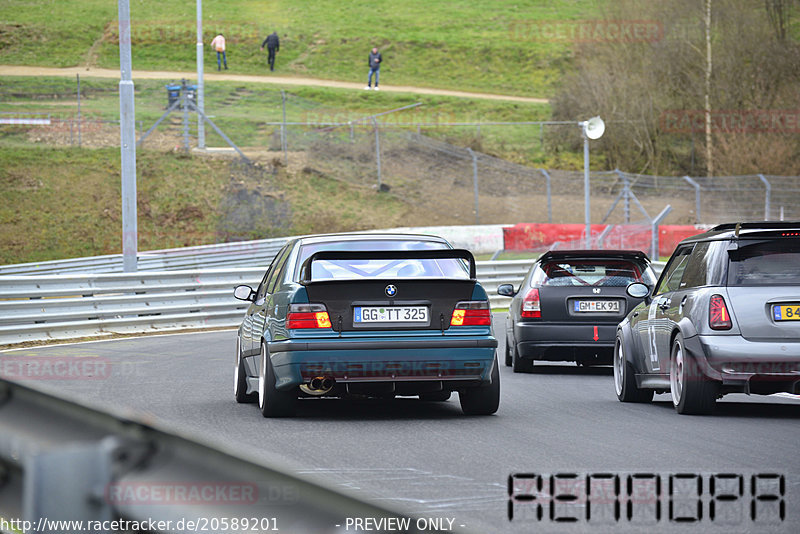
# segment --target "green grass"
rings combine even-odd
[[[275,29],[282,36],[276,74],[356,81],[366,79],[366,57],[372,46],[379,46],[385,59],[380,75],[386,84],[402,84],[537,96],[549,95],[569,65],[571,50],[565,43],[531,39],[525,28],[526,21],[587,19],[597,15],[608,0],[577,2],[573,0],[410,0],[394,3],[359,0],[238,0],[207,0],[203,2],[206,68],[214,68],[215,54],[208,46],[216,32],[223,32],[228,40],[228,60],[231,73],[265,73],[266,54],[258,49],[265,36]],[[4,0],[0,9],[0,64],[67,66],[94,64],[103,67],[119,67],[117,4],[106,0]],[[194,2],[156,2],[132,0],[130,5],[133,64],[135,69],[195,70],[196,17]]]
[[[137,153],[137,214],[140,251],[221,242],[233,237],[250,239],[318,232],[329,232],[403,225],[410,208],[395,197],[344,183],[321,174],[287,173],[285,169],[245,175],[232,173],[229,161],[148,150]],[[98,149],[1,147],[0,153],[0,264],[5,264],[117,253],[121,251],[120,154],[119,148]],[[255,215],[232,226],[225,222],[253,206],[258,207],[261,199],[275,199],[288,208],[279,227]]]

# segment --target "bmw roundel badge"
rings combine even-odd
[[[386,286],[385,291],[386,295],[390,297],[394,297],[397,293],[397,289],[395,285],[391,284]]]

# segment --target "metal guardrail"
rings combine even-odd
[[[141,252],[137,255],[139,271],[151,271],[199,269],[210,269],[218,267],[248,267],[263,266],[265,270],[274,256],[286,242],[287,238],[268,239],[207,245]],[[123,273],[122,254],[109,255],[19,264],[0,266],[0,275],[68,274],[73,273]]]
[[[121,333],[150,332],[212,327],[233,327],[240,323],[247,304],[233,298],[232,288],[239,284],[257,286],[267,267],[247,268],[101,274],[0,276],[0,346],[28,341],[100,336]],[[488,293],[493,309],[508,307],[510,299],[496,294],[497,287],[504,283],[519,284],[534,260],[512,260],[508,261],[481,261],[476,263],[478,278]],[[660,272],[663,264],[656,262],[653,267]]]
[[[246,451],[220,448],[193,438],[184,437],[151,421],[129,413],[113,414],[106,406],[102,411],[0,379],[0,530],[12,532],[132,532],[149,531],[182,533],[195,531],[230,532],[340,533],[346,530],[348,518],[407,520],[409,528],[402,531],[416,533],[433,531],[426,527],[420,531],[419,520],[384,507],[373,505],[292,474],[287,468],[251,460]]]

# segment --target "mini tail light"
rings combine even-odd
[[[521,311],[521,317],[530,318],[541,318],[541,309],[539,293],[539,288],[531,288],[523,299]]]
[[[326,308],[324,304],[310,304],[290,304],[286,320],[288,329],[330,328],[332,325]]]
[[[716,294],[711,296],[710,300],[709,315],[709,327],[715,330],[727,330],[732,328],[732,322],[723,296]]]
[[[453,312],[450,325],[453,326],[486,326],[491,325],[491,312],[488,301],[462,301],[457,303]]]

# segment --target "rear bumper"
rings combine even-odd
[[[685,339],[685,346],[688,352],[694,356],[704,376],[720,382],[728,391],[755,392],[762,390],[770,392],[775,391],[800,392],[800,341],[748,341],[740,336],[706,335],[700,335]]]
[[[599,352],[608,352],[613,351],[615,339],[617,324],[555,323],[516,323],[515,328],[515,337],[518,354],[523,358],[543,359],[556,361],[569,358],[559,358],[559,354],[589,353],[595,350]]]
[[[470,337],[453,337],[443,336],[426,338],[346,340],[348,339],[292,340],[269,343],[268,348],[277,380],[277,389],[289,389],[307,382],[314,377],[331,377],[338,383],[424,382],[433,381],[463,385],[477,385],[489,381],[498,341],[493,336]]]

